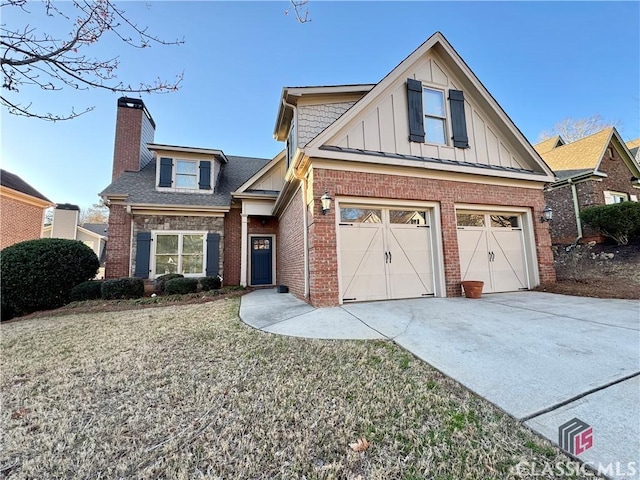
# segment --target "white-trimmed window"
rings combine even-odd
[[[214,170],[215,166],[214,162],[210,160],[186,159],[180,158],[160,157],[156,175],[156,184],[158,189],[162,191],[179,191],[197,193],[212,193],[213,178],[215,174]]]
[[[205,262],[206,232],[154,232],[154,249],[152,257],[152,269],[156,277],[157,276],[169,273],[178,273],[188,276],[203,276],[205,273]]]
[[[176,188],[196,189],[198,185],[198,161],[192,160],[186,160],[176,159],[175,164],[176,165],[175,172],[175,184]]]
[[[446,144],[446,109],[444,92],[440,90],[424,87],[423,90],[423,102],[424,120],[425,140],[427,143]]]
[[[604,191],[605,204],[615,204],[624,202],[629,200],[628,194],[619,192],[609,191]]]

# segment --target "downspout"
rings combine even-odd
[[[570,178],[568,182],[571,187],[575,218],[576,220],[577,233],[577,237],[574,241],[571,248],[575,247],[581,239],[583,235],[582,227],[580,217],[579,205],[576,185]]]
[[[303,208],[303,241],[304,249],[303,247],[304,259],[304,298],[309,298],[309,271],[308,248],[308,224],[306,194],[308,182],[306,176],[301,179],[302,198]]]
[[[293,166],[293,171],[295,178],[301,181],[301,196],[303,205],[303,244],[304,280],[304,298],[309,298],[309,270],[308,247],[308,229],[307,204],[306,200],[307,184],[308,184],[306,176],[300,176]],[[288,103],[284,97],[282,100],[283,105],[292,109],[294,124],[297,128],[298,124],[297,119],[297,106],[293,104]],[[294,153],[297,149],[299,147],[295,144]],[[294,138],[297,144],[297,132]]]

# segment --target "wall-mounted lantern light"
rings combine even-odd
[[[553,218],[553,212],[552,208],[547,205],[544,209],[542,213],[542,216],[540,220],[542,223],[551,221]]]
[[[328,193],[328,191],[324,191],[326,192],[321,196],[320,201],[321,201],[322,211],[323,215],[326,215],[330,210],[331,204],[331,200],[332,200]]]

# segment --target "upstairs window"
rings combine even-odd
[[[175,184],[176,188],[196,189],[198,180],[197,177],[197,161],[181,160],[177,160],[176,165]]]
[[[211,194],[212,188],[212,162],[203,160],[192,160],[161,157],[157,177],[157,187],[164,189],[169,189],[172,191],[184,191],[197,193],[206,190]]]
[[[423,88],[424,117],[425,139],[426,143],[446,144],[446,113],[444,97],[444,93],[438,90],[427,88]]]

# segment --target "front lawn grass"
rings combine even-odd
[[[11,478],[89,478],[354,479],[490,479],[527,478],[509,473],[521,460],[543,466],[570,461],[562,453],[502,412],[390,342],[309,340],[267,334],[244,325],[237,317],[239,298],[230,298],[207,303],[147,309],[35,318],[2,325],[2,390],[0,476]],[[363,452],[355,452],[348,446],[364,436],[372,444]]]

